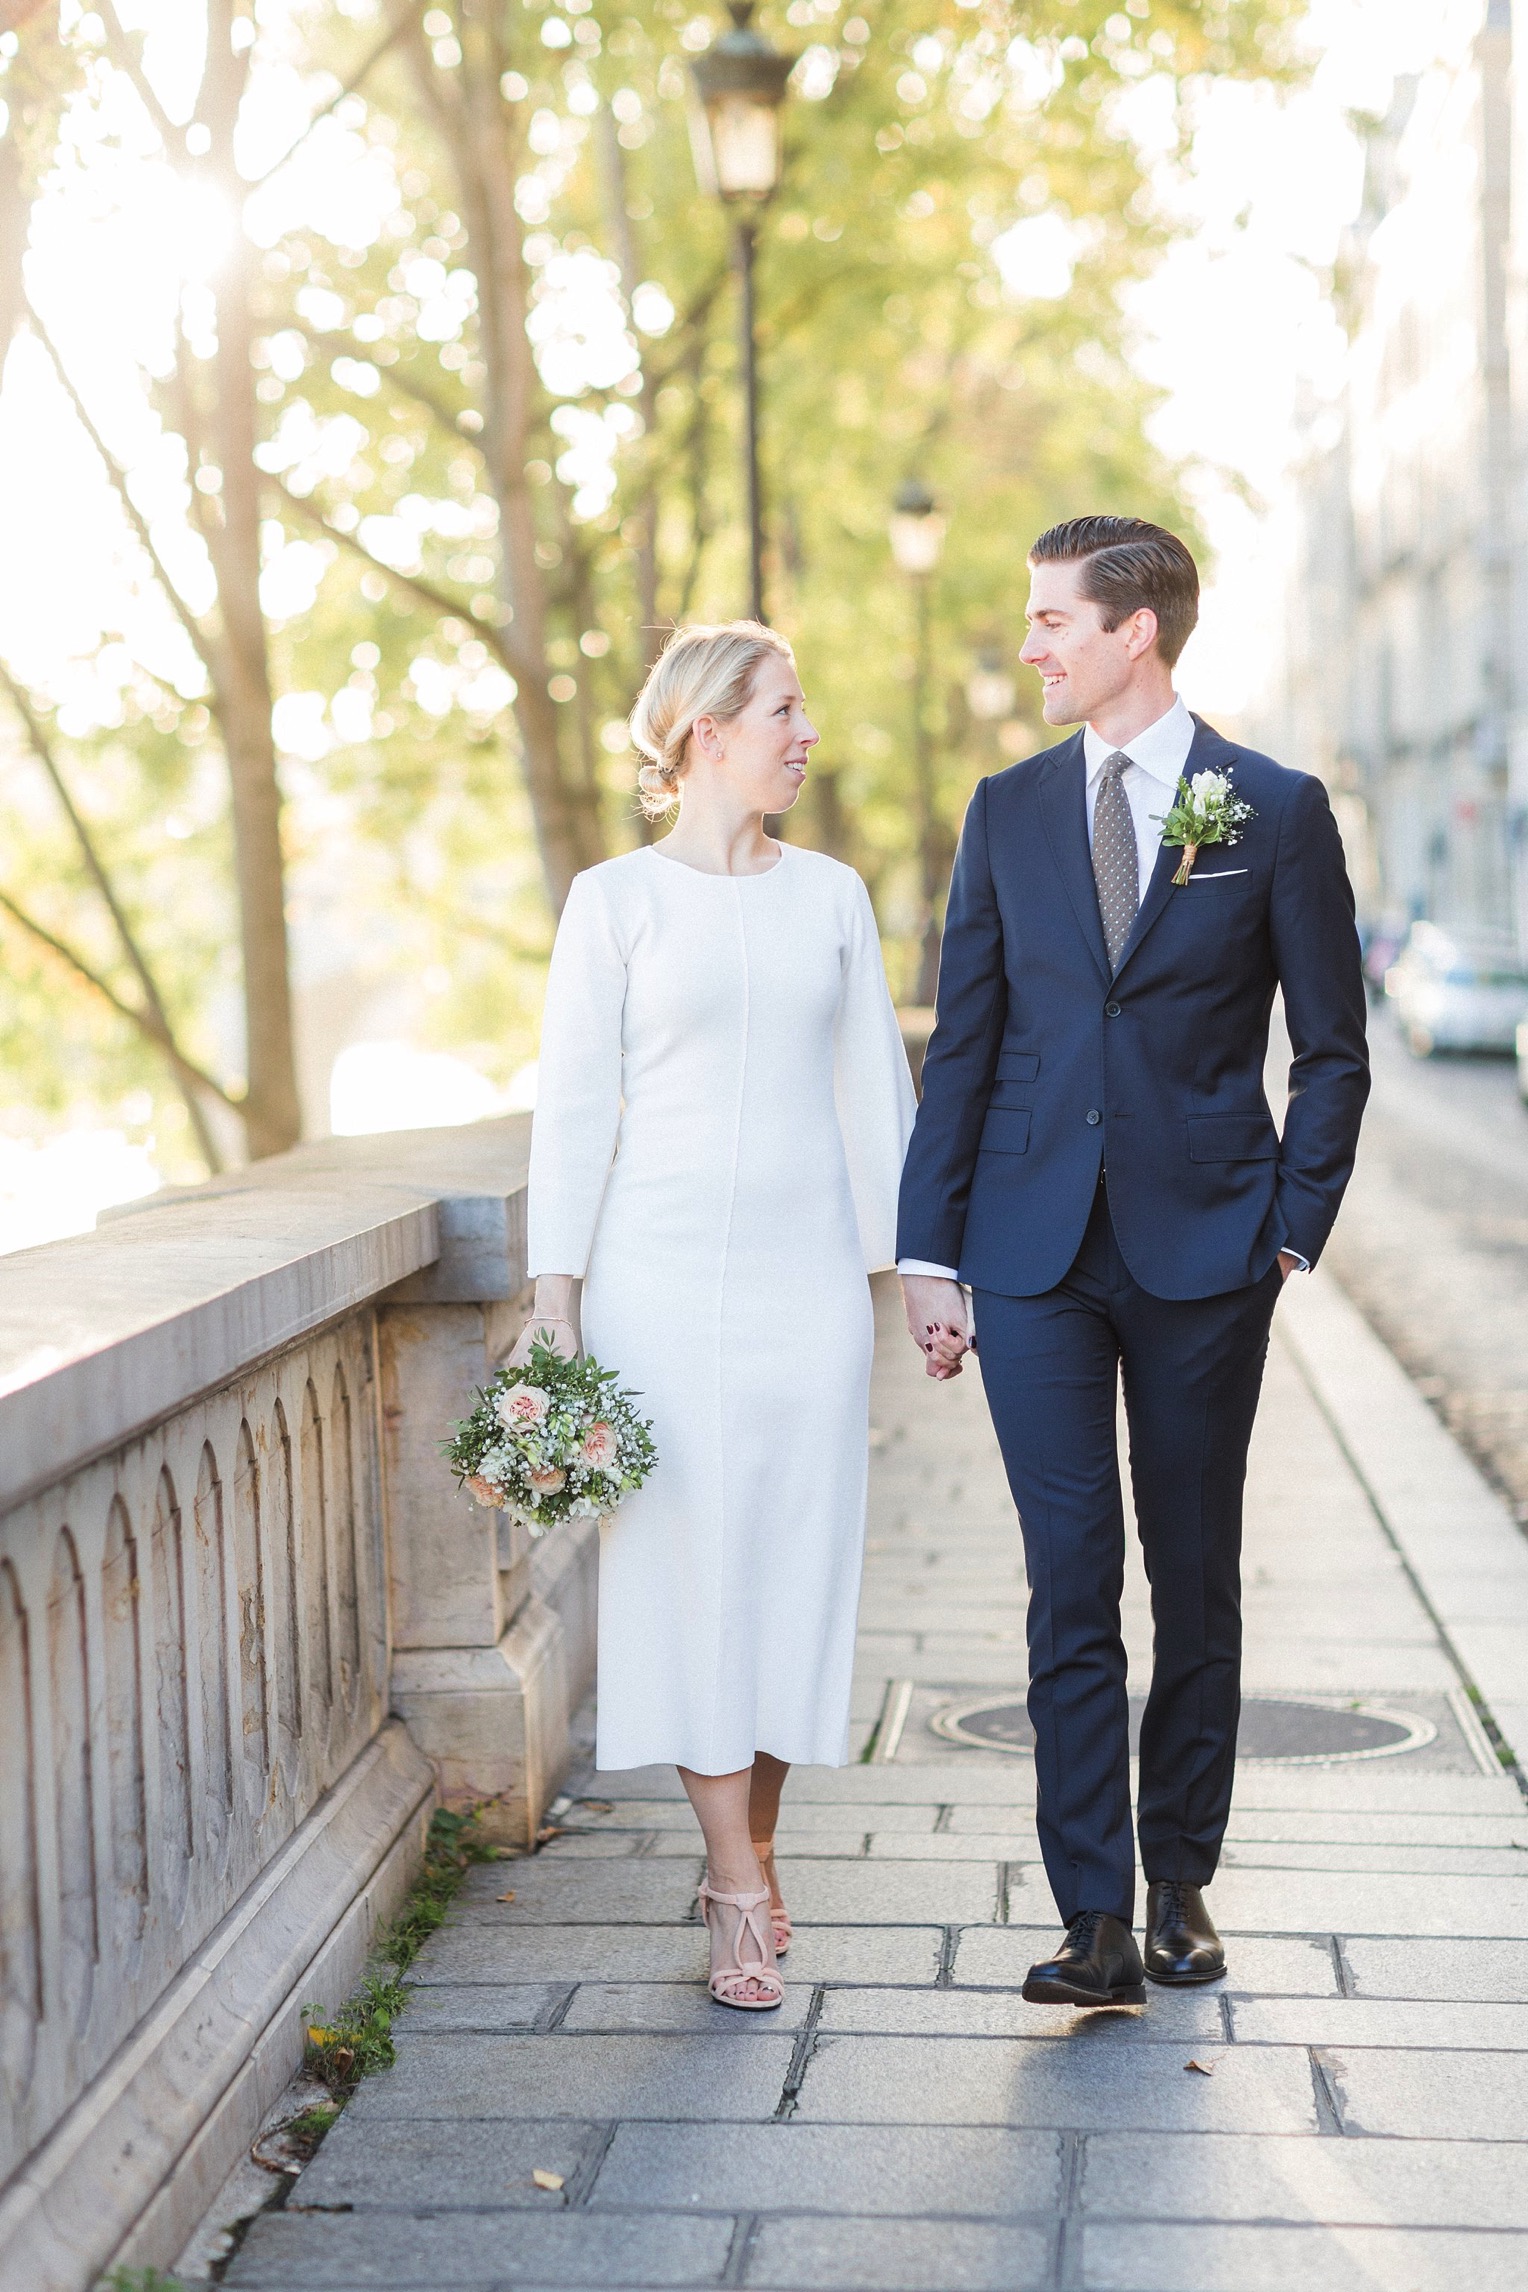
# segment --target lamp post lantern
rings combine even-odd
[[[987,648],[980,653],[966,686],[967,701],[973,717],[982,722],[995,722],[1011,717],[1016,699],[1015,679],[1004,666],[1001,653],[994,648]]]
[[[939,875],[938,826],[935,809],[932,744],[928,724],[931,636],[930,584],[942,554],[947,524],[928,488],[916,478],[908,478],[897,492],[888,528],[894,561],[911,581],[915,602],[916,637],[913,688],[913,715],[915,791],[919,833],[921,889],[924,920],[915,1000],[924,1007],[933,1003],[937,986],[941,934],[937,918]]]
[[[782,172],[781,117],[786,81],[796,59],[781,53],[750,26],[754,0],[728,0],[733,27],[691,64],[699,104],[692,111],[692,145],[700,187],[735,208],[734,260],[739,276],[740,348],[744,390],[744,468],[748,526],[750,613],[755,620],[764,620],[762,516],[758,446],[758,397],[754,290],[755,214],[777,189]]]

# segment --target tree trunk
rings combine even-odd
[[[528,294],[521,222],[514,203],[515,126],[499,84],[510,60],[493,0],[463,0],[459,21],[463,59],[450,94],[416,36],[408,41],[417,79],[439,121],[456,171],[469,260],[478,284],[480,349],[485,371],[481,448],[500,523],[499,579],[506,647],[517,683],[515,712],[545,883],[554,912],[559,914],[574,874],[606,856],[596,788],[583,785],[563,755],[560,712],[549,696],[545,591],[526,462],[539,385],[526,332]]]
[[[256,257],[241,232],[216,279],[217,349],[205,419],[206,452],[222,483],[201,522],[217,581],[219,632],[207,649],[216,709],[230,776],[245,995],[248,1075],[245,1123],[251,1159],[283,1151],[302,1134],[293,1040],[278,779],[266,634],[260,603],[260,476],[252,457],[258,436],[251,355]],[[209,0],[207,69],[198,112],[213,136],[207,169],[236,213],[246,190],[233,162],[234,135],[245,78],[244,63],[233,53],[231,0]],[[197,455],[194,438],[187,436],[194,478]]]

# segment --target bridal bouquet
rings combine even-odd
[[[585,1357],[570,1361],[537,1340],[528,1365],[500,1369],[475,1396],[473,1408],[442,1447],[452,1469],[478,1505],[507,1511],[537,1537],[566,1519],[610,1514],[647,1479],[658,1459],[650,1423],[637,1415],[633,1394],[615,1389],[616,1373]]]

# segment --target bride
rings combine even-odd
[[[778,2007],[790,1927],[772,1849],[782,1787],[791,1763],[844,1764],[864,1528],[872,1316],[868,1273],[893,1263],[896,1192],[914,1101],[866,887],[848,866],[766,836],[763,822],[796,802],[815,742],[790,647],[767,627],[747,622],[678,629],[651,672],[632,716],[645,810],[679,817],[664,839],[599,865],[574,880],[556,939],[547,994],[528,1193],[534,1311],[513,1360],[542,1332],[565,1354],[584,1346],[644,1398],[661,1460],[648,1484],[601,1526],[597,1764],[602,1770],[674,1762],[705,1834],[712,1996],[749,2011]]]

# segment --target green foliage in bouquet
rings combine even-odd
[[[485,1507],[506,1509],[538,1536],[566,1519],[608,1514],[644,1483],[658,1460],[650,1423],[637,1415],[635,1395],[617,1388],[616,1374],[588,1356],[569,1361],[538,1340],[527,1365],[500,1369],[477,1394],[471,1412],[442,1448],[460,1483]]]

